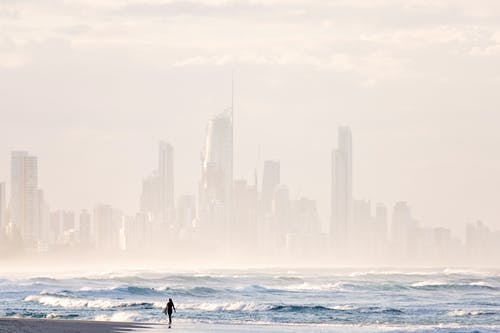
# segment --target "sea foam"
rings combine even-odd
[[[55,306],[67,308],[86,308],[107,309],[125,307],[141,306],[162,307],[163,305],[158,302],[151,302],[126,301],[103,299],[85,299],[69,297],[65,297],[50,295],[30,295],[24,298],[24,301],[29,302],[34,302],[50,306]]]

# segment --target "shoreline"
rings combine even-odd
[[[389,332],[394,333],[398,332],[427,333],[453,333],[464,332],[464,327],[457,327],[453,325],[407,325],[370,326],[341,324],[333,325],[326,324],[310,325],[305,324],[279,325],[257,323],[253,324],[215,324],[204,322],[196,323],[174,322],[171,328],[168,324],[152,323],[124,322],[77,320],[45,319],[19,318],[8,318],[0,317],[0,333],[123,333],[127,332],[146,333],[165,333],[174,331],[178,333],[196,333],[200,332],[215,333],[330,333],[360,333]],[[488,326],[467,327],[467,331],[479,330],[483,332],[498,332],[497,328]]]
[[[133,332],[142,331],[155,328],[158,324],[122,322],[101,321],[79,320],[44,319],[20,318],[8,318],[0,317],[0,333],[70,333],[106,333]]]

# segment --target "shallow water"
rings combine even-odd
[[[173,298],[178,311],[175,315],[175,322],[187,323],[301,325],[301,327],[356,327],[360,330],[458,332],[500,332],[500,271],[444,270],[389,271],[375,270],[269,270],[185,272],[172,274],[155,271],[132,271],[67,274],[63,276],[31,275],[0,277],[0,316],[12,317],[164,322],[165,318],[161,312],[168,297]]]

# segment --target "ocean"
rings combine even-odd
[[[240,325],[272,325],[331,328],[338,331],[341,327],[357,330],[383,332],[500,332],[500,271],[440,269],[428,270],[325,270],[264,269],[260,270],[219,270],[190,272],[140,271],[79,272],[51,275],[22,274],[0,277],[0,317],[75,319],[150,322],[166,322],[162,310],[168,298],[172,298],[178,309],[173,322],[206,323]]]

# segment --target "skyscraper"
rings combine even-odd
[[[331,218],[330,233],[332,238],[338,247],[343,248],[347,245],[349,225],[352,220],[352,138],[350,129],[347,127],[339,127],[338,132],[338,147],[332,151],[332,168],[331,201]]]
[[[92,220],[93,223],[92,228],[93,234],[95,238],[94,242],[97,249],[108,250],[113,249],[116,245],[115,239],[116,237],[116,229],[113,222],[113,210],[111,206],[102,204],[97,204],[94,208]]]
[[[392,241],[404,247],[406,247],[408,241],[412,233],[415,229],[417,227],[417,223],[413,217],[412,217],[410,208],[405,201],[399,201],[394,204],[394,209],[392,214],[392,218],[391,237]]]
[[[158,168],[159,186],[160,220],[164,223],[173,223],[174,219],[174,209],[175,205],[174,200],[174,167],[173,163],[174,159],[174,150],[172,144],[161,141],[159,144],[159,163]]]
[[[280,183],[280,162],[278,161],[269,160],[264,162],[264,166],[262,182],[261,197],[262,210],[264,215],[270,214],[272,212],[274,193],[277,187]]]
[[[388,216],[387,207],[382,203],[377,203],[375,216],[377,235],[379,240],[383,242],[386,242],[388,237]]]
[[[2,226],[6,224],[6,194],[5,183],[1,182],[3,183],[0,183],[0,228],[1,230]]]
[[[24,242],[28,245],[33,245],[37,237],[35,233],[37,220],[37,211],[36,207],[37,203],[38,177],[37,158],[28,154],[26,151],[13,151],[11,157],[11,181],[10,218],[13,225],[19,231]]]
[[[233,134],[232,113],[224,112],[211,119],[208,124],[205,145],[201,156],[202,166],[201,178],[199,186],[200,214],[200,219],[205,220],[210,220],[216,223],[226,223],[231,215],[233,182]]]
[[[91,243],[91,215],[89,211],[85,209],[81,211],[79,218],[79,239],[81,244],[87,247],[89,247]]]
[[[161,141],[158,147],[158,168],[149,176],[143,180],[142,191],[140,198],[140,211],[149,215],[153,221],[162,225],[173,224],[175,220],[174,181],[174,149],[171,144]]]

